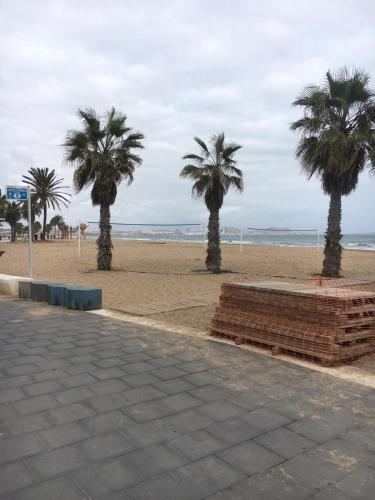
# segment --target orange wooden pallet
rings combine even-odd
[[[325,364],[333,364],[349,360],[375,351],[375,292],[337,287],[322,287],[309,284],[295,284],[279,282],[255,282],[253,283],[224,283],[211,325],[210,334],[232,339],[238,343],[248,342],[270,348],[277,352],[287,352],[313,359]]]

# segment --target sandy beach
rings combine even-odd
[[[202,244],[164,243],[114,240],[113,272],[96,272],[96,246],[94,240],[82,240],[81,256],[78,257],[77,241],[59,241],[33,242],[34,278],[103,288],[104,308],[111,309],[205,330],[211,318],[214,305],[218,299],[221,283],[225,281],[281,280],[290,281],[300,281],[308,279],[321,271],[322,251],[315,248],[302,248],[251,246],[243,246],[241,253],[238,245],[222,245],[223,267],[227,272],[218,275],[208,274],[204,267],[205,251]],[[345,250],[343,254],[343,275],[347,278],[364,278],[375,277],[375,252],[353,251]],[[28,276],[27,244],[22,242],[11,244],[0,241],[0,250],[5,250],[5,254],[0,258],[0,273]]]

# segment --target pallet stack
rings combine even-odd
[[[328,365],[344,362],[375,351],[375,293],[339,288],[323,288],[319,286],[276,282],[252,283],[223,283],[219,304],[216,308],[211,327],[210,334],[231,339],[238,343],[250,343],[273,350],[275,354],[282,352],[295,354]]]

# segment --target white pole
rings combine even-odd
[[[79,221],[78,228],[78,257],[80,257],[81,251],[81,224]]]
[[[243,236],[243,229],[241,225],[240,240],[240,252],[242,252],[242,248]]]
[[[28,206],[28,211],[29,241],[29,277],[32,278],[32,237],[31,216],[31,193],[30,186],[27,186]]]

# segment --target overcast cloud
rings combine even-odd
[[[114,106],[128,114],[128,125],[145,133],[144,161],[130,187],[122,185],[112,212],[112,221],[147,223],[205,222],[207,215],[204,204],[190,198],[191,183],[177,176],[183,165],[181,155],[195,150],[192,139],[195,134],[207,140],[212,134],[225,131],[227,138],[242,144],[238,162],[244,173],[245,190],[242,196],[234,193],[227,196],[222,212],[223,225],[303,227],[325,227],[328,199],[321,193],[319,181],[306,181],[294,156],[297,136],[289,131],[289,123],[301,114],[289,105],[304,86],[311,83],[320,83],[327,69],[337,69],[343,65],[360,67],[369,72],[375,88],[375,2],[371,0],[294,0],[235,1],[207,0],[172,1],[154,0],[60,1],[0,0],[0,187],[20,183],[22,174],[31,166],[54,168],[72,187],[72,169],[63,163],[62,143],[67,130],[81,127],[76,113],[78,108],[93,107],[100,113]],[[374,231],[375,178],[364,173],[356,192],[344,201],[344,232]],[[80,220],[97,220],[99,209],[91,206],[88,190],[72,197],[72,205],[62,213],[68,222],[75,224]]]

